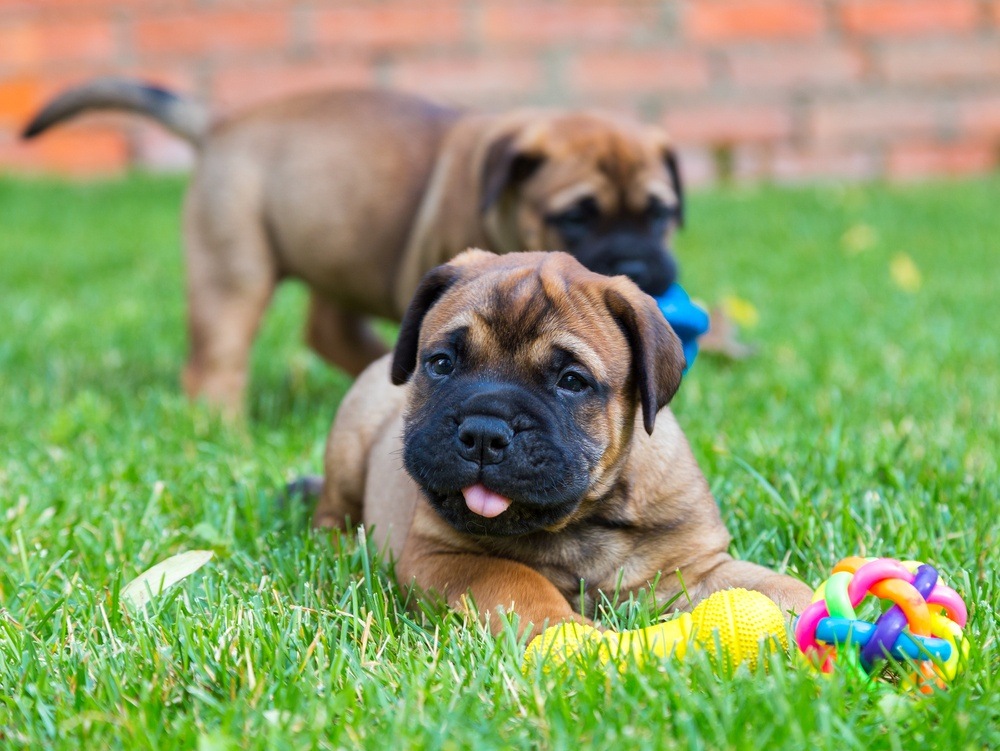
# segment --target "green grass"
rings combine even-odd
[[[0,747],[208,749],[311,747],[429,748],[994,748],[1000,745],[1000,662],[997,657],[1000,397],[997,283],[1000,279],[1000,180],[893,187],[728,190],[693,196],[688,229],[677,242],[689,291],[708,300],[734,293],[757,306],[761,324],[747,334],[761,352],[745,364],[700,358],[673,404],[734,534],[733,552],[819,583],[838,558],[856,553],[919,558],[938,564],[970,604],[973,649],[967,668],[950,691],[916,700],[887,682],[866,687],[850,676],[820,677],[793,659],[775,658],[768,674],[718,677],[704,660],[646,667],[609,680],[598,670],[567,677],[519,675],[520,647],[513,637],[495,639],[441,610],[409,610],[385,570],[353,539],[336,551],[328,537],[309,533],[307,508],[273,500],[285,480],[320,469],[325,433],[348,381],[321,365],[300,343],[305,296],[292,285],[280,292],[255,349],[248,426],[228,427],[181,397],[177,376],[186,348],[178,216],[182,182],[138,177],[103,185],[0,180]],[[123,609],[119,588],[149,566],[181,550],[215,550],[214,561],[155,601],[144,617]],[[640,601],[610,604],[604,618],[617,627],[651,624],[658,615]],[[909,293],[893,283],[889,265],[903,252],[917,265],[924,283]]]

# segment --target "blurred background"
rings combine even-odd
[[[55,131],[31,145],[19,143],[18,131],[37,108],[61,88],[103,73],[135,74],[204,99],[220,114],[281,94],[320,87],[393,87],[472,107],[494,109],[524,104],[585,105],[628,111],[666,126],[679,145],[689,182],[897,178],[989,172],[1000,162],[1000,0],[709,0],[604,2],[597,0],[195,0],[0,0],[0,171],[110,174],[134,165],[157,170],[183,169],[191,163],[187,146],[140,118],[102,115]]]

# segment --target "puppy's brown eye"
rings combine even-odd
[[[580,393],[589,387],[588,383],[582,376],[574,372],[570,371],[563,374],[557,384],[558,388],[575,393]]]
[[[442,354],[437,354],[428,361],[427,367],[430,373],[437,376],[445,376],[451,373],[454,369],[454,362],[448,355]]]

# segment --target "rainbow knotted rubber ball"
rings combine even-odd
[[[942,679],[951,680],[956,676],[960,655],[967,654],[968,644],[961,633],[967,619],[966,605],[955,591],[943,583],[935,567],[916,561],[902,561],[886,558],[847,557],[834,566],[832,575],[815,591],[812,604],[806,608],[795,624],[795,640],[800,650],[824,672],[831,672],[839,654],[857,656],[850,663],[858,665],[865,675],[873,675],[888,657],[900,663],[909,660],[917,663],[919,672],[909,676],[909,680],[923,691],[931,691],[931,683],[944,688]],[[859,618],[856,609],[868,595],[893,603],[873,623]]]

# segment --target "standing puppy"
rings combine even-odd
[[[585,112],[521,111],[500,115],[470,114],[392,92],[324,92],[280,100],[210,126],[205,109],[168,91],[130,80],[100,79],[57,96],[24,130],[29,138],[88,109],[124,109],[150,116],[197,146],[198,162],[185,204],[184,231],[186,245],[191,349],[183,380],[187,391],[235,411],[241,410],[250,346],[277,283],[287,277],[304,281],[312,292],[306,338],[317,353],[354,376],[386,350],[368,324],[372,315],[399,320],[423,274],[474,244],[502,253],[553,248],[567,250],[594,272],[630,275],[648,294],[663,293],[677,273],[667,242],[682,218],[682,190],[674,157],[664,132],[629,121]]]
[[[716,503],[667,404],[679,386],[684,360],[678,340],[651,298],[626,278],[595,275],[565,253],[523,253],[501,256],[471,250],[426,275],[405,315],[395,354],[368,367],[344,399],[328,440],[323,492],[313,520],[316,525],[344,528],[348,521],[364,523],[376,541],[396,558],[399,581],[443,596],[453,607],[463,607],[468,594],[482,615],[499,609],[516,612],[537,634],[546,622],[583,619],[593,612],[599,591],[633,593],[657,581],[657,599],[667,603],[685,590],[678,607],[688,607],[723,587],[744,587],[761,591],[785,608],[804,609],[812,593],[803,583],[751,563],[733,560],[726,550],[730,541]]]

